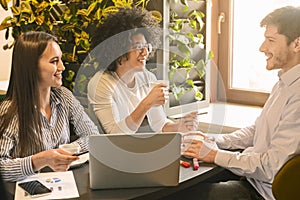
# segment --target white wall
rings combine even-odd
[[[13,41],[12,37],[11,39],[11,36],[9,40],[5,40],[5,32],[7,31],[0,31],[0,81],[4,81],[9,80],[11,64],[11,58],[12,50],[3,50],[3,46],[9,42]],[[10,15],[10,11],[5,11],[0,5],[0,22],[8,15]]]

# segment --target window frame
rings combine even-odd
[[[232,36],[233,38],[232,30],[233,22],[232,24],[233,16],[233,0],[218,0],[218,6],[215,6],[218,8],[217,13],[225,12],[225,21],[221,25],[221,34],[216,33],[211,37],[218,40],[217,48],[218,56],[216,62],[219,75],[215,77],[217,77],[217,84],[216,99],[219,101],[229,102],[243,104],[259,106],[263,106],[267,99],[270,93],[264,92],[260,92],[248,90],[244,90],[231,88],[231,75],[230,75],[232,63]],[[218,22],[218,16],[212,16],[216,18],[212,20]]]

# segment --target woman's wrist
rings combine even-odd
[[[37,154],[34,154],[31,158],[33,170],[36,171],[34,172],[38,171],[44,167],[45,167],[44,161],[42,160],[44,160],[44,156],[40,155],[43,153],[41,152]]]
[[[139,105],[140,105],[142,109],[144,109],[145,114],[153,105],[152,106],[151,102],[148,102],[150,101],[146,98],[144,99],[143,99]]]
[[[163,126],[162,131],[163,132],[175,132],[179,131],[179,124],[177,123],[172,122],[168,122]]]

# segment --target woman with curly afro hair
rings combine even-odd
[[[162,107],[168,99],[168,93],[167,84],[161,83],[153,86],[156,79],[155,75],[146,69],[146,61],[155,54],[154,50],[159,48],[162,31],[158,22],[152,16],[151,12],[137,7],[132,8],[122,8],[117,12],[106,17],[103,23],[97,29],[92,39],[92,49],[91,56],[96,59],[103,70],[100,70],[93,76],[88,85],[88,96],[89,102],[99,121],[106,133],[132,133],[145,131],[164,132],[173,132],[178,131],[185,132],[197,129],[197,117],[196,113],[191,113],[185,116],[176,123],[167,119]],[[143,126],[144,119],[147,119],[147,126]]]

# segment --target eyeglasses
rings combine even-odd
[[[146,49],[148,53],[151,53],[152,51],[152,44],[150,43],[143,44],[141,43],[135,43],[134,45],[133,43],[132,49],[134,50],[138,50],[139,52],[143,52],[144,49]]]

